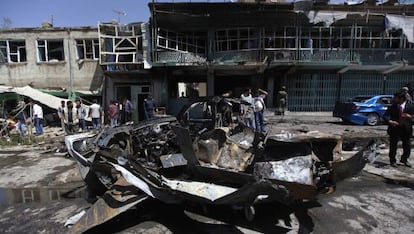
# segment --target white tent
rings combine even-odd
[[[25,96],[41,103],[53,109],[57,109],[61,104],[61,100],[66,101],[69,99],[64,99],[48,94],[42,92],[29,86],[20,87],[4,86],[0,86],[0,94],[3,93],[14,93]]]

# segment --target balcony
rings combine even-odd
[[[191,52],[169,51],[163,51],[161,52],[157,52],[156,55],[157,55],[156,60],[154,64],[154,66],[162,64],[164,65],[167,64],[171,66],[193,65],[202,65],[207,63],[207,58],[201,55],[192,53]]]

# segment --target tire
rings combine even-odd
[[[379,114],[374,113],[370,113],[366,116],[368,117],[367,122],[367,123],[369,126],[373,126],[378,125],[380,119],[378,115]]]

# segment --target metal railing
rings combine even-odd
[[[188,52],[172,51],[157,52],[154,63],[184,63],[203,64],[207,63],[216,64],[242,64],[250,62],[261,63],[266,57],[268,62],[275,63],[298,62],[319,62],[323,64],[340,63],[347,63],[351,62],[364,64],[383,65],[389,64],[393,62],[414,62],[414,49],[403,49],[399,48],[393,49],[311,49],[285,49],[280,49],[251,50],[231,51],[227,51],[215,52],[209,55],[200,55]]]

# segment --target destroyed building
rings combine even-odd
[[[97,27],[54,27],[48,23],[44,23],[42,27],[38,28],[22,28],[0,29],[0,84],[17,87],[29,85],[38,89],[61,90],[65,90],[68,92],[70,88],[81,92],[90,93],[91,91],[98,92],[101,88],[103,77],[103,72],[98,62],[99,54],[99,45]]]
[[[75,63],[64,63],[57,58],[57,63],[39,61],[40,57],[36,58],[35,50],[38,46],[35,39],[29,44],[29,38],[18,51],[27,50],[27,60],[34,59],[33,66],[43,67],[35,71],[29,67],[30,61],[17,60],[16,49],[11,52],[9,38],[23,40],[26,34],[17,34],[18,29],[2,30],[0,36],[3,57],[0,72],[8,75],[2,82],[15,85],[29,75],[21,71],[31,71],[44,80],[45,69],[65,68],[65,72],[58,72],[61,82],[55,81],[48,75],[46,80],[66,86],[71,79],[75,88],[87,88],[79,83],[92,85],[101,82],[105,104],[112,99],[120,100],[126,96],[135,104],[133,119],[143,119],[143,99],[151,92],[159,106],[166,109],[168,114],[177,114],[179,107],[191,97],[220,95],[229,91],[235,96],[239,96],[244,87],[263,88],[270,92],[266,100],[268,107],[278,106],[276,92],[285,85],[289,93],[288,111],[332,111],[335,101],[347,99],[356,95],[367,95],[392,93],[406,83],[412,82],[414,53],[413,44],[414,7],[394,1],[379,4],[362,2],[355,5],[336,5],[324,2],[299,1],[294,3],[270,1],[206,2],[154,2],[148,4],[151,15],[147,22],[123,25],[116,23],[100,23],[94,38],[79,35],[79,39],[99,38],[91,44],[99,43],[99,55],[94,54],[92,63],[77,60],[77,50],[65,39],[63,49],[66,62],[70,55]],[[52,37],[77,39],[73,29],[61,30],[64,35]],[[81,70],[90,76],[83,77]],[[28,81],[38,82],[37,78]]]

